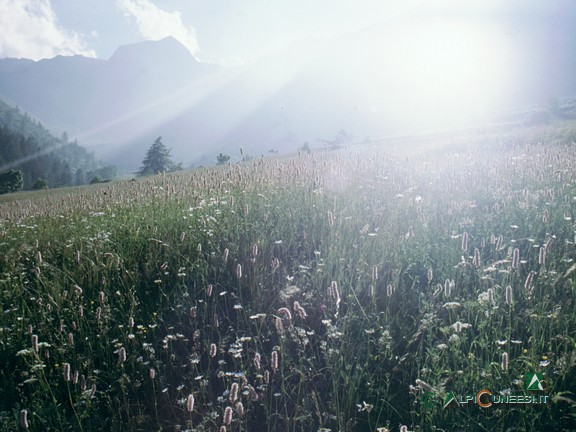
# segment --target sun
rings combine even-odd
[[[484,21],[448,19],[438,17],[416,19],[383,32],[381,37],[386,39],[372,55],[370,67],[374,72],[369,84],[375,97],[383,98],[395,108],[388,111],[398,119],[423,120],[430,124],[457,123],[475,119],[490,112],[502,109],[514,66],[512,49],[498,25]],[[375,41],[367,41],[373,45]]]

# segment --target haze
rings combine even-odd
[[[574,94],[576,32],[571,24],[576,21],[575,1],[413,1],[409,2],[377,1],[296,1],[277,3],[255,0],[244,1],[56,0],[4,0],[0,1],[0,57],[40,59],[74,55],[97,58],[86,69],[90,74],[121,56],[118,47],[148,40],[157,41],[171,36],[201,63],[190,63],[176,46],[148,51],[141,47],[139,57],[131,57],[135,51],[108,69],[105,81],[99,84],[115,101],[113,108],[96,104],[94,82],[85,79],[86,73],[66,85],[21,81],[15,88],[12,76],[0,75],[0,97],[4,96],[55,128],[63,130],[106,155],[148,145],[158,135],[165,135],[177,158],[190,163],[213,152],[244,146],[258,154],[270,148],[293,150],[307,141],[314,144],[344,129],[357,139],[376,138],[389,134],[466,125],[484,120],[495,113]],[[79,108],[71,98],[59,99],[66,89],[73,86],[77,97],[86,97]],[[149,72],[160,63],[168,68],[160,74]],[[146,77],[138,74],[143,70],[151,73]]]

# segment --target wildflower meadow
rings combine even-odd
[[[576,235],[576,147],[572,124],[451,139],[360,146],[328,152],[303,153],[289,158],[259,158],[249,162],[79,188],[7,195],[0,206],[0,431],[356,431],[568,431],[576,428]]]

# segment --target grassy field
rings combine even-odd
[[[418,144],[418,151],[399,152],[411,143],[300,155],[285,160],[259,159],[245,164],[62,191],[19,195],[2,200],[0,211],[0,431],[68,431],[481,431],[574,430],[576,419],[576,264],[575,260],[576,146],[562,125],[544,130]],[[465,397],[488,389],[496,402],[485,408]],[[527,389],[525,379],[535,373],[542,374],[543,390]],[[493,400],[485,393],[482,405]]]

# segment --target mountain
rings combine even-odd
[[[313,148],[333,139],[341,130],[357,141],[420,128],[439,128],[485,118],[487,114],[546,101],[551,97],[576,95],[576,53],[572,48],[576,39],[576,31],[573,26],[537,19],[516,22],[514,16],[503,22],[450,22],[414,15],[389,23],[382,23],[337,37],[302,41],[250,65],[230,68],[199,62],[177,41],[171,38],[122,46],[107,60],[79,57],[58,57],[40,61],[0,59],[0,96],[30,113],[59,133],[64,131],[96,151],[98,155],[130,170],[138,168],[148,146],[159,136],[172,152],[173,160],[185,164],[215,161],[215,155],[221,152],[237,155],[240,147],[250,155],[257,156],[271,149],[293,151],[308,141]]]
[[[211,66],[199,64],[173,37],[157,42],[145,42],[129,46],[120,47],[108,61],[86,58],[81,56],[65,57],[60,56],[35,62],[6,59],[0,60],[0,94],[56,129],[67,130],[72,137],[87,134],[85,143],[121,142],[132,135],[125,127],[120,131],[112,127],[120,120],[124,120],[178,90],[190,80],[198,79],[212,70]],[[96,129],[95,139],[91,140]]]

